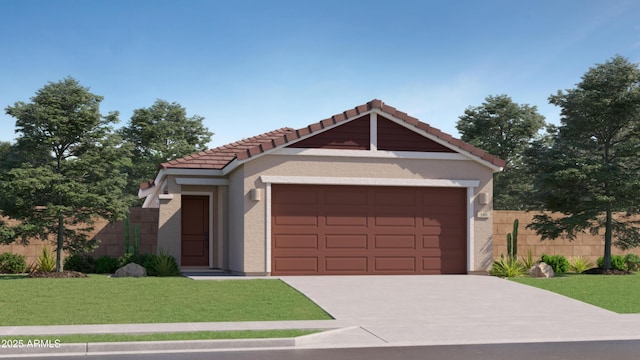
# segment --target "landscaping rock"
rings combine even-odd
[[[532,267],[530,271],[531,276],[538,278],[547,278],[554,277],[554,273],[553,268],[549,265],[543,262],[540,262]]]
[[[118,269],[117,269],[113,277],[147,277],[146,269],[142,266],[138,264],[134,263],[130,263]]]

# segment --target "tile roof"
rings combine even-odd
[[[203,169],[222,169],[235,159],[244,156],[244,158],[254,155],[275,147],[275,142],[280,143],[280,139],[288,134],[293,133],[295,130],[291,128],[283,128],[228,144],[167,162],[160,164],[161,169],[176,168]]]
[[[498,167],[505,167],[505,161],[450,135],[388,105],[377,99],[374,100],[300,129],[283,128],[195,154],[161,164],[162,169],[174,168],[205,169],[222,169],[235,159],[244,160],[293,141],[300,138],[319,131],[327,127],[343,122],[368,111],[375,109],[379,109],[383,112],[391,115],[418,129],[422,130],[460,150],[471,154]]]

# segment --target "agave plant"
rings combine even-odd
[[[505,257],[501,255],[500,259],[494,262],[490,273],[494,276],[505,277],[516,277],[526,275],[528,269],[517,259],[513,257]]]

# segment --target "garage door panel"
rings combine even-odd
[[[375,271],[380,272],[388,272],[390,271],[408,273],[406,272],[412,273],[416,272],[416,261],[415,257],[404,256],[406,257],[376,257],[374,260],[374,265]]]
[[[310,273],[314,273],[318,272],[318,257],[279,257],[275,258],[272,264],[274,271],[284,273],[290,272],[297,273],[302,273],[306,272]]]
[[[281,234],[274,238],[274,248],[281,249],[318,249],[318,235],[314,234],[311,235],[307,234]]]
[[[367,236],[359,234],[354,235],[344,234],[327,234],[326,236],[325,249],[367,249],[368,242],[367,241]]]
[[[336,257],[327,256],[325,259],[325,270],[328,272],[342,273],[343,272],[357,272],[366,273],[368,270],[368,258],[365,256],[343,257]]]
[[[284,185],[274,184],[272,188],[272,273],[276,275],[335,274],[353,275],[358,274],[411,274],[466,273],[466,189],[381,187],[377,186],[346,186]],[[315,197],[315,204],[281,201],[276,197],[291,197],[289,187],[297,194],[307,194],[305,202]]]
[[[422,257],[422,270],[425,271],[437,271],[442,269],[442,261],[440,257],[436,257]]]
[[[341,191],[339,190],[337,191],[326,192],[324,195],[325,202],[324,200],[325,205],[329,206],[334,205],[345,205],[349,206],[360,205],[368,205],[368,196],[367,192],[361,191]]]
[[[440,248],[441,245],[441,241],[439,236],[430,235],[428,236],[423,236],[422,241],[422,246],[424,249],[428,249],[435,248],[435,249]]]
[[[286,204],[298,204],[313,205],[318,202],[318,194],[316,189],[309,187],[294,187],[296,188],[280,189],[274,189],[272,193],[273,195],[273,205]]]
[[[374,194],[374,204],[376,207],[381,206],[381,207],[396,206],[401,207],[414,206],[416,203],[416,193],[411,189],[394,188],[383,192],[379,192]]]
[[[375,237],[375,248],[378,249],[416,249],[416,235],[380,235]]]
[[[380,214],[375,217],[374,222],[376,226],[382,226],[380,227],[386,226],[409,227],[414,228],[416,224],[415,218],[411,217],[410,218],[391,214],[386,215]]]
[[[276,209],[277,213],[280,214],[273,222],[274,225],[318,225],[318,217],[315,209],[308,206],[303,207],[292,207],[280,208]]]
[[[336,214],[330,215],[325,217],[325,224],[327,227],[334,226],[355,226],[363,228],[366,228],[368,224],[367,217],[363,217],[362,215],[354,211],[342,210],[335,213]]]

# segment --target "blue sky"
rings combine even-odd
[[[17,101],[28,101],[45,83],[71,76],[103,98],[101,112],[120,111],[121,126],[128,121],[134,109],[151,106],[157,98],[185,105],[188,114],[205,116],[205,124],[214,134],[210,146],[217,146],[285,126],[302,127],[376,98],[457,137],[455,123],[467,107],[480,105],[487,95],[508,94],[515,102],[536,105],[548,122],[559,123],[559,110],[546,102],[549,95],[561,89],[572,88],[589,68],[618,54],[640,63],[640,1],[632,0],[472,0],[411,1],[345,0],[293,0],[289,1],[247,0],[126,1],[0,0],[0,105],[3,109]],[[0,116],[0,141],[14,140],[15,120],[2,112]]]

